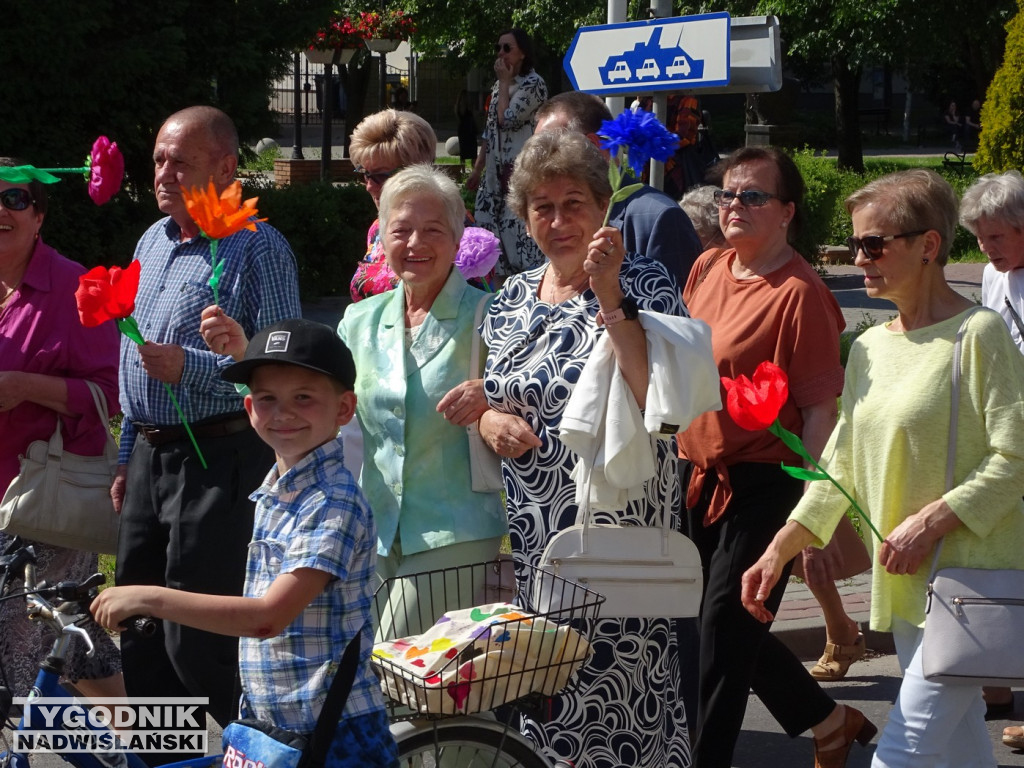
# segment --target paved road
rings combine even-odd
[[[742,731],[732,763],[734,768],[770,768],[796,766],[809,766],[813,764],[813,743],[810,734],[793,739],[786,736],[758,699],[751,694]],[[876,655],[851,667],[850,675],[845,681],[825,684],[826,691],[838,701],[849,704],[860,709],[881,729],[887,719],[899,688],[899,668],[894,654]],[[1015,720],[993,720],[988,723],[989,731],[993,738],[994,752],[998,766],[1024,766],[1024,751],[1015,751],[1003,746],[1000,739],[1004,727],[1017,724],[1024,715],[1024,694],[1017,692]],[[847,764],[848,768],[868,768],[878,737],[867,748],[853,747]]]

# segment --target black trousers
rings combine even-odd
[[[801,496],[803,483],[790,477],[774,464],[743,463],[729,467],[733,495],[725,514],[708,528],[701,523],[717,479],[709,474],[698,506],[687,511],[691,518],[693,538],[701,553],[706,585],[700,620],[700,638],[698,732],[693,752],[695,768],[729,768],[743,720],[749,691],[753,690],[790,737],[795,737],[825,719],[836,706],[791,651],[769,632],[770,625],[760,623],[745,610],[740,602],[742,574],[760,557]],[[781,603],[790,570],[789,564],[765,604],[774,614]]]
[[[204,471],[188,439],[154,447],[139,435],[128,466],[126,494],[121,516],[116,573],[117,585],[149,584],[208,594],[242,595],[248,546],[253,530],[254,505],[247,497],[259,487],[274,461],[273,451],[249,428],[231,435],[197,440],[209,467]],[[130,697],[178,696],[209,697],[209,714],[223,726],[238,715],[238,639],[206,632],[163,621],[155,636],[146,639],[124,632],[121,648],[126,689]]]

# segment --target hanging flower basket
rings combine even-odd
[[[304,53],[308,61],[313,64],[326,65],[332,63],[335,49],[320,50],[312,49],[306,49]],[[350,62],[358,49],[349,47],[347,48],[340,48],[339,64],[344,65]]]
[[[334,50],[332,49],[319,50],[313,49],[306,49],[304,54],[308,61],[313,64],[324,65],[331,63],[333,59]]]
[[[398,39],[380,38],[372,38],[365,41],[366,46],[370,51],[378,53],[388,53],[396,51],[402,41]]]

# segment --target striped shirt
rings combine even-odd
[[[230,357],[211,353],[199,332],[201,311],[215,302],[208,281],[211,275],[210,242],[200,235],[182,243],[180,227],[168,217],[150,226],[136,247],[135,258],[141,262],[140,283],[133,314],[146,341],[181,345],[186,352],[181,382],[171,387],[189,423],[244,409],[242,399],[233,385],[220,379],[220,371],[233,362]],[[300,316],[296,263],[288,243],[278,231],[265,224],[258,224],[256,232],[245,230],[219,241],[216,258],[225,264],[219,285],[219,303],[225,313],[240,323],[249,339],[262,328],[281,320]],[[136,344],[122,335],[119,379],[122,408],[126,417],[121,434],[119,463],[127,465],[137,433],[132,422],[157,425],[177,425],[181,422],[162,382],[145,374]]]
[[[268,475],[262,487],[250,496],[257,504],[253,538],[249,548],[244,596],[261,597],[279,575],[308,567],[331,574],[334,578],[280,635],[268,639],[241,638],[239,667],[244,695],[243,715],[270,721],[277,726],[305,734],[312,732],[345,648],[357,631],[362,633],[360,663],[342,718],[354,718],[384,709],[380,685],[370,666],[373,638],[371,616],[376,558],[376,530],[368,503],[344,464],[341,440],[336,438],[312,452],[280,478],[275,467]]]

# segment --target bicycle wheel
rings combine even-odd
[[[516,731],[463,722],[435,721],[430,727],[414,731],[405,736],[398,736],[399,763],[402,768],[551,768],[551,763]]]

